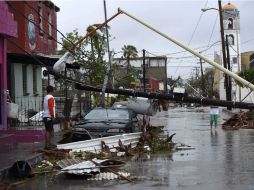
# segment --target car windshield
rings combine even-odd
[[[103,120],[120,119],[129,119],[129,114],[128,110],[120,109],[94,109],[85,116],[85,119],[88,120],[94,119],[97,120]]]

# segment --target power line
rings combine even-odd
[[[220,14],[217,14],[215,21],[213,25],[212,31],[210,36],[209,39],[207,47],[208,46],[209,46],[213,35],[214,33],[215,27],[217,22],[218,16]],[[205,55],[207,55],[206,53]]]
[[[203,12],[201,12],[200,16],[196,25],[190,39],[188,43],[188,47],[189,46],[195,34],[200,22],[203,15]],[[206,0],[205,6],[203,7],[206,7],[208,3],[208,0]],[[178,69],[178,67],[174,73],[174,75],[177,73]],[[184,57],[185,53],[185,51],[183,55]],[[180,66],[180,63],[179,64]]]

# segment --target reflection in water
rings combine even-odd
[[[216,129],[213,130],[213,129],[210,130],[211,142],[212,147],[213,145],[217,145],[218,143],[218,134]]]
[[[233,146],[236,144],[238,144],[238,139],[234,137],[237,134],[232,131],[227,131],[225,134],[225,141],[226,145],[224,153],[225,157],[224,158],[224,163],[225,171],[224,180],[228,185],[236,183],[236,181],[235,176],[236,176],[235,172],[237,172],[237,167],[235,159],[235,155],[236,156],[234,152],[237,151],[235,152],[239,151],[234,149],[238,149],[238,146]]]

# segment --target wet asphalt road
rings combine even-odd
[[[133,184],[125,181],[111,180],[113,181],[87,181],[83,179],[71,179],[64,175],[59,175],[55,177],[48,175],[37,177],[31,182],[15,188],[24,190],[35,189],[69,189],[73,190],[88,189],[119,189],[123,190],[140,189],[168,189],[206,190],[254,190],[254,130],[223,131],[220,125],[218,129],[210,129],[209,122],[209,111],[201,112],[184,108],[178,108],[165,112],[161,112],[156,116],[161,118],[166,124],[165,130],[169,130],[169,134],[176,133],[173,139],[174,142],[187,144],[196,148],[192,150],[184,150],[171,153],[166,153],[153,155],[142,158],[137,158],[133,157],[126,165],[124,169],[137,177],[137,181]],[[222,117],[226,117],[223,113],[219,121],[222,122]]]

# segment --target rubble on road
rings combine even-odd
[[[146,130],[146,132],[139,133],[125,134],[116,136],[106,137],[84,141],[64,144],[56,146],[60,149],[48,150],[41,150],[45,155],[45,159],[35,169],[34,174],[41,174],[54,172],[63,173],[70,175],[80,176],[81,175],[90,180],[106,180],[121,179],[133,182],[131,178],[130,179],[131,174],[119,169],[126,164],[122,160],[127,160],[135,155],[135,156],[150,155],[150,153],[154,153],[160,151],[172,151],[174,147],[175,143],[172,142],[172,138],[174,137],[175,133],[171,135],[162,135],[163,130],[163,126],[155,127],[150,126]]]
[[[225,130],[237,130],[241,128],[244,129],[254,129],[254,112],[250,112],[250,111],[248,112],[240,112],[233,115],[232,117],[222,124],[222,128]]]
[[[119,175],[117,175],[111,172],[102,172],[98,174],[97,174],[92,177],[87,179],[88,180],[93,181],[108,180],[118,179],[121,177],[119,177],[120,175],[126,177],[130,177],[130,173],[126,172],[118,172]]]

